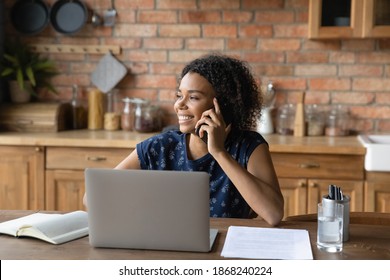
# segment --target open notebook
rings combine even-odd
[[[123,170],[89,168],[85,169],[85,177],[90,237],[90,245],[97,247],[167,250],[209,252],[217,234],[217,229],[210,230],[209,215],[209,175],[203,172],[133,170]]]

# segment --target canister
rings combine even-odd
[[[103,128],[103,93],[99,90],[95,88],[95,89],[90,90],[88,93],[88,129],[93,130],[98,130]]]

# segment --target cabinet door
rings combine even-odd
[[[367,212],[386,212],[390,213],[390,179],[386,182],[374,181],[367,181],[364,188],[365,196],[365,204],[364,210]],[[387,176],[390,177],[390,175]]]
[[[309,29],[309,38],[345,38],[362,37],[362,27],[363,5],[363,0],[341,0],[337,1],[331,0],[309,0],[309,21],[308,25]],[[349,24],[340,23],[340,20],[349,20]]]
[[[364,0],[363,15],[363,37],[378,38],[390,37],[390,1],[386,0]]]
[[[85,192],[84,175],[84,171],[58,170],[46,170],[46,210],[67,211],[86,210],[83,204],[83,197]]]
[[[306,214],[307,208],[307,184],[305,179],[298,179],[282,178],[278,178],[280,186],[284,199],[284,217],[296,215]]]
[[[363,181],[333,180],[325,180],[313,179],[308,181],[308,213],[317,213],[317,204],[322,201],[322,197],[328,194],[328,190],[329,184],[333,184],[339,186],[342,190],[344,195],[350,196],[350,211],[363,211]]]
[[[36,210],[43,209],[44,205],[44,149],[40,147],[0,146],[0,209],[19,210]]]

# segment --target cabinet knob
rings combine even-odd
[[[300,166],[298,167],[305,169],[307,169],[320,168],[320,164],[316,163],[303,163],[298,165]]]
[[[42,147],[37,147],[39,146],[35,147],[35,151],[37,152],[41,152],[42,151]]]
[[[99,161],[103,161],[107,160],[107,158],[103,156],[88,156],[87,159],[89,161],[96,161],[94,162]]]

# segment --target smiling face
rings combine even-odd
[[[195,130],[195,126],[198,120],[200,119],[203,112],[213,107],[213,99],[215,96],[215,92],[210,83],[205,78],[198,74],[189,72],[182,79],[176,94],[176,101],[174,105],[174,109],[177,115],[180,128],[180,131],[184,133],[193,133]]]

